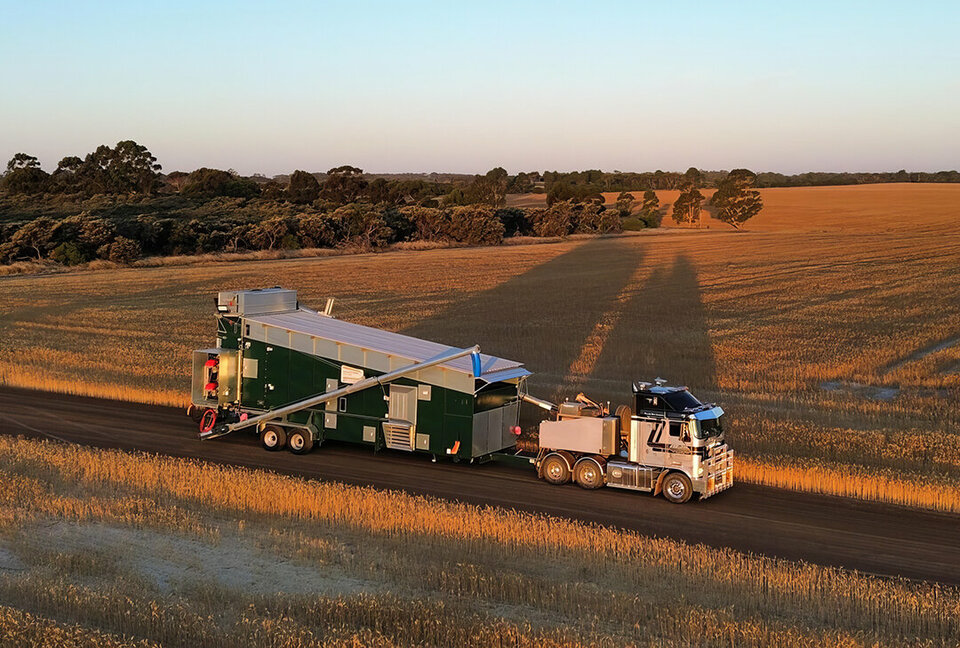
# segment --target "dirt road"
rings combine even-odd
[[[140,450],[263,469],[312,478],[395,489],[475,504],[488,504],[594,522],[654,535],[791,559],[851,568],[874,573],[960,585],[960,516],[741,484],[709,500],[676,506],[656,497],[608,489],[585,491],[573,486],[555,487],[538,480],[533,471],[496,464],[460,465],[444,462],[432,463],[428,457],[385,451],[375,455],[366,448],[328,444],[306,456],[263,451],[252,434],[243,432],[221,439],[200,442],[193,423],[182,410],[8,388],[0,388],[0,432],[80,443],[92,446]]]

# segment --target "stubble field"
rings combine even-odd
[[[724,406],[730,415],[729,436],[741,459],[739,475],[761,483],[960,511],[960,416],[955,403],[960,390],[960,188],[947,185],[879,185],[875,186],[764,190],[765,212],[741,234],[711,220],[709,231],[662,230],[641,235],[524,246],[398,252],[330,258],[218,263],[180,267],[141,268],[0,279],[0,380],[10,384],[169,404],[184,404],[188,389],[187,363],[190,350],[209,344],[215,336],[211,297],[221,289],[279,285],[299,289],[301,302],[319,307],[327,296],[336,297],[335,316],[456,345],[480,344],[485,352],[524,361],[534,373],[530,391],[551,399],[579,392],[616,403],[629,401],[630,381],[662,376]]]
[[[686,646],[805,648],[812,645],[874,648],[952,646],[960,631],[960,596],[955,588],[878,577],[653,538],[559,519],[450,502],[177,459],[0,437],[0,642],[5,646],[144,646],[304,648],[308,647],[481,646],[547,647]]]

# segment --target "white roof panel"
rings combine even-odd
[[[455,347],[344,321],[307,311],[294,311],[285,313],[247,317],[251,321],[366,349],[406,358],[414,362],[426,361]],[[508,369],[522,368],[523,363],[481,354],[481,378],[485,380]],[[439,366],[473,375],[472,360],[467,355]]]

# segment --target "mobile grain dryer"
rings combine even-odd
[[[295,290],[271,289],[220,292],[217,297],[217,346],[193,352],[192,413],[200,425],[200,439],[212,439],[243,428],[257,432],[264,448],[304,454],[328,439],[423,454],[468,461],[498,459],[534,465],[541,478],[558,485],[572,481],[585,488],[607,486],[660,493],[673,502],[686,502],[695,492],[706,498],[732,485],[732,452],[723,441],[722,409],[700,403],[684,388],[635,383],[635,410],[622,405],[612,417],[607,408],[583,396],[557,405],[527,394],[526,380],[530,373],[520,362],[484,355],[477,346],[461,349],[339,320],[330,315],[331,301],[322,313],[300,306]],[[530,402],[555,414],[555,418],[540,423],[537,452],[516,450],[521,401]]]

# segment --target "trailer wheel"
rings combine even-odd
[[[295,454],[305,454],[311,451],[314,445],[313,437],[308,430],[301,428],[295,428],[290,431],[287,443],[289,450]]]
[[[602,467],[598,461],[591,457],[586,457],[579,460],[574,468],[574,479],[579,486],[585,489],[595,489],[601,487],[604,482],[604,472]]]
[[[669,501],[673,503],[679,504],[687,502],[691,497],[693,492],[691,481],[686,475],[680,472],[671,472],[665,478],[662,485],[662,491],[665,498]]]
[[[283,448],[287,441],[287,436],[285,430],[279,426],[265,426],[260,435],[260,440],[263,447],[269,451],[275,451]]]
[[[544,479],[549,483],[556,485],[566,484],[570,479],[570,470],[566,461],[560,454],[551,454],[544,458],[541,468],[541,472]]]

